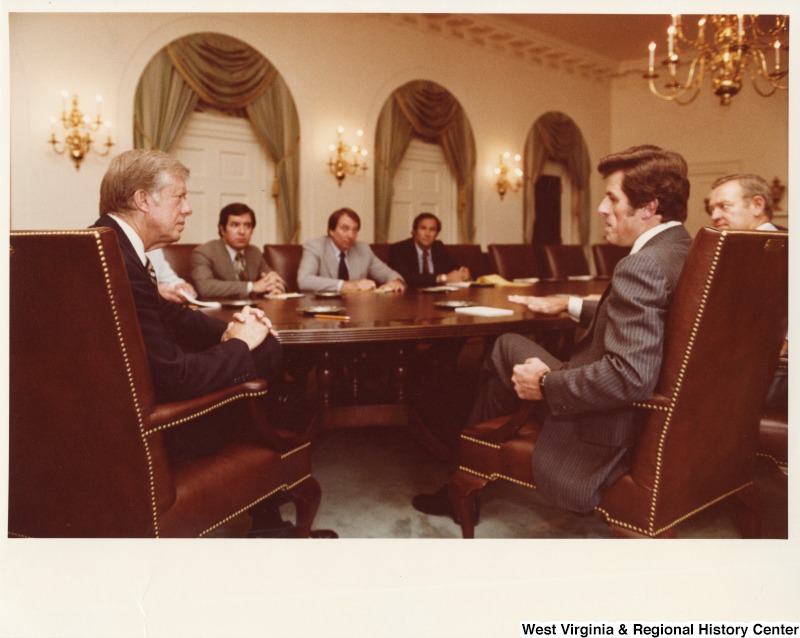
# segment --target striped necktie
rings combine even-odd
[[[239,281],[247,281],[245,256],[243,251],[238,251],[236,256],[235,263],[235,273]]]
[[[145,266],[149,277],[152,283],[156,288],[158,284],[156,273],[152,263],[148,257],[146,257],[146,261]]]

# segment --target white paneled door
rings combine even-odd
[[[446,163],[441,146],[414,139],[409,146],[394,179],[394,191],[388,241],[394,242],[407,238],[410,234],[414,217],[421,212],[432,212],[442,221],[442,231],[438,238],[447,243],[458,243],[458,236],[456,223],[457,185]]]
[[[275,202],[270,193],[274,164],[256,138],[250,122],[246,119],[211,113],[195,112],[190,118],[184,131],[171,150],[191,171],[187,184],[189,201],[194,214],[189,218],[181,243],[200,243],[217,238],[217,225],[219,212],[222,207],[233,202],[245,202],[256,214],[256,225],[252,243],[260,248],[266,243],[276,243],[276,225]]]

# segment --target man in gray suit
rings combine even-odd
[[[628,468],[628,453],[635,440],[640,422],[632,403],[651,398],[662,364],[665,321],[691,240],[682,223],[686,219],[689,188],[686,162],[679,154],[648,145],[633,147],[601,159],[598,169],[606,181],[606,192],[597,212],[604,218],[605,239],[612,244],[631,247],[630,254],[619,262],[606,291],[599,300],[559,297],[509,297],[535,311],[553,314],[568,311],[588,332],[575,346],[569,362],[561,362],[533,341],[516,334],[503,335],[496,342],[481,371],[479,393],[470,418],[471,424],[515,411],[521,400],[531,402],[530,407],[543,426],[533,454],[533,470],[538,491],[557,505],[578,512],[590,511],[599,501],[605,488]],[[413,506],[428,514],[452,514],[445,492],[415,496]]]
[[[203,297],[223,297],[245,298],[253,295],[272,294],[285,292],[286,286],[284,280],[267,266],[261,251],[250,243],[256,222],[255,214],[247,205],[240,203],[233,203],[221,208],[218,225],[219,239],[210,241],[195,248],[192,253],[192,279],[199,294]]]
[[[307,241],[303,247],[303,253],[298,270],[298,285],[301,290],[319,292],[355,292],[375,290],[402,292],[405,288],[405,282],[402,276],[387,265],[375,255],[369,245],[356,241],[360,227],[360,218],[356,212],[348,208],[343,208],[331,213],[328,222],[328,236]]]

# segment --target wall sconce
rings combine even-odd
[[[328,163],[330,171],[337,180],[339,187],[341,187],[342,182],[347,175],[354,175],[360,170],[365,173],[367,169],[366,158],[368,151],[361,146],[361,140],[363,136],[363,131],[359,129],[356,133],[357,139],[357,144],[349,146],[344,143],[342,139],[342,135],[344,131],[343,127],[338,127],[337,132],[337,142],[328,146],[331,154]]]
[[[63,143],[58,141],[55,130],[56,118],[51,116],[51,135],[48,143],[52,145],[54,152],[60,155],[67,152],[78,170],[86,154],[91,150],[101,156],[107,156],[113,144],[110,134],[111,123],[109,121],[103,122],[100,113],[101,95],[97,95],[98,111],[96,118],[92,120],[81,112],[78,105],[78,95],[72,95],[72,106],[70,112],[67,112],[66,103],[68,96],[67,91],[62,91],[62,107],[61,122],[65,131]],[[93,147],[96,141],[92,139],[91,134],[99,130],[104,124],[108,132],[104,145],[106,151],[99,151]]]
[[[502,201],[506,192],[516,192],[522,185],[523,172],[519,165],[521,158],[520,154],[515,154],[514,159],[514,167],[509,166],[508,163],[511,157],[510,153],[506,152],[500,155],[498,166],[494,169],[497,176],[496,186]]]

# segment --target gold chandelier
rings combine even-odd
[[[650,91],[659,98],[684,105],[693,101],[700,91],[706,66],[712,77],[712,89],[722,105],[729,105],[732,97],[742,89],[743,77],[749,75],[756,93],[767,98],[778,89],[787,89],[784,78],[788,79],[788,56],[781,52],[788,52],[788,16],[728,15],[704,15],[698,20],[696,38],[690,38],[684,30],[680,14],[672,14],[672,24],[667,28],[667,55],[660,64],[668,71],[663,93],[655,86],[655,80],[660,77],[655,71],[655,41],[649,44],[649,70],[643,77],[648,80]],[[692,55],[688,64],[685,59]]]

